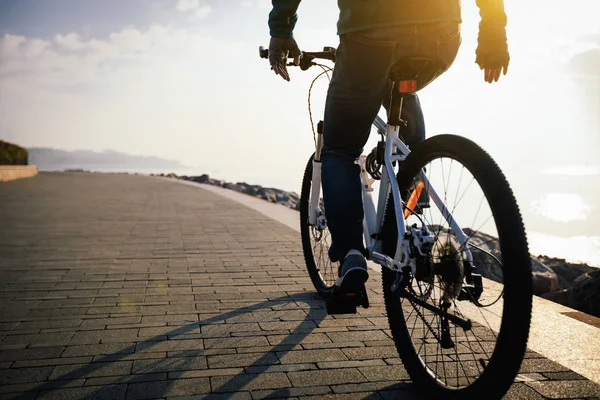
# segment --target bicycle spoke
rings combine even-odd
[[[507,327],[501,323],[507,312],[525,320],[530,295],[527,286],[518,282],[526,282],[528,271],[525,261],[521,260],[522,281],[512,279],[505,289],[504,259],[513,259],[527,249],[526,241],[512,243],[510,247],[503,246],[504,239],[513,237],[522,238],[522,223],[511,192],[502,174],[487,154],[466,141],[452,137],[430,138],[428,144],[415,150],[400,170],[401,195],[404,201],[411,195],[416,175],[427,181],[426,193],[437,192],[437,199],[424,208],[417,208],[407,216],[405,234],[410,236],[426,227],[431,239],[427,245],[420,245],[410,239],[413,274],[406,289],[412,296],[402,297],[394,304],[384,286],[387,313],[395,314],[395,304],[399,304],[403,312],[400,325],[390,320],[391,331],[399,350],[416,353],[419,357],[401,358],[415,370],[426,372],[424,380],[437,389],[431,393],[446,395],[440,388],[463,389],[481,380],[483,387],[501,386],[494,379],[507,385],[513,372],[497,372],[488,375],[488,366],[495,359],[512,365],[514,371],[519,370],[515,366],[522,354],[512,344],[514,339],[523,345],[528,327],[524,322],[513,327],[518,332],[509,340],[499,331]],[[519,299],[527,307],[523,310],[504,309],[504,302],[509,300]],[[383,238],[385,253],[390,256],[395,253],[394,239],[388,242]],[[384,272],[384,285],[391,284],[393,275]],[[470,329],[463,329],[456,318],[470,322]],[[408,349],[399,343],[412,343]],[[493,198],[486,197],[493,192]]]
[[[330,231],[326,228],[321,230],[314,226],[310,227],[310,239],[312,251],[312,255],[316,269],[321,279],[326,286],[332,286],[335,282],[337,275],[334,271],[334,268],[328,253],[330,246]],[[323,213],[324,211],[321,198],[319,202],[320,206],[320,210],[319,213]]]
[[[443,302],[448,302],[449,306],[448,312],[457,316],[472,320],[475,328],[466,331],[449,321],[444,323],[442,317],[406,300],[402,301],[404,305],[408,331],[414,342],[416,351],[422,358],[424,364],[446,385],[452,387],[468,386],[482,374],[485,368],[480,362],[487,362],[491,356],[488,346],[494,346],[497,339],[489,316],[490,310],[476,306],[468,300],[460,302],[456,300],[459,283],[435,275],[434,280],[414,281],[409,285],[415,296],[437,307]],[[447,272],[452,276],[463,277],[465,263],[463,256],[464,246],[476,237],[476,245],[482,249],[498,240],[479,235],[479,231],[493,222],[493,217],[487,204],[485,195],[478,190],[477,181],[462,164],[459,171],[454,166],[454,160],[440,160],[433,161],[425,167],[428,182],[435,187],[437,181],[444,192],[441,198],[455,220],[459,223],[472,222],[468,225],[462,225],[468,240],[464,244],[459,241],[447,218],[433,203],[420,217],[429,228],[434,240],[432,258],[433,264],[446,263],[456,272]],[[501,268],[496,261],[484,253],[470,246],[471,253],[477,253],[482,261],[477,262],[478,268],[489,270]],[[443,335],[449,335],[454,345],[447,349],[442,347],[442,326],[449,322],[449,330]],[[462,311],[463,305],[476,309],[467,318]],[[498,234],[493,229],[490,234]],[[491,299],[500,300],[493,295]]]

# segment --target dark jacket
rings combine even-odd
[[[337,0],[340,11],[339,18],[337,25],[339,35],[352,32],[374,28],[408,24],[453,21],[461,22],[460,0]],[[270,33],[272,37],[291,38],[297,19],[297,9],[301,0],[272,0],[273,9],[269,16]],[[315,0],[319,1],[332,1],[330,0]]]
[[[339,35],[374,28],[400,25],[452,21],[461,22],[460,0],[338,0],[340,14],[337,26]],[[287,38],[293,37],[293,30],[298,19],[296,12],[301,0],[272,0],[273,9],[269,15],[269,21],[270,33],[272,37]],[[482,21],[490,20],[495,25],[505,26],[506,22],[503,0],[475,0],[481,11]],[[318,1],[332,1],[330,0],[314,0]]]

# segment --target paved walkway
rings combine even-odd
[[[114,175],[44,173],[34,178],[0,185],[0,398],[78,399],[187,399],[208,397],[228,399],[295,398],[343,398],[412,399],[416,397],[389,337],[380,291],[380,280],[373,272],[369,286],[372,307],[355,316],[327,317],[323,301],[316,296],[306,273],[297,232],[233,201],[199,188],[154,178]],[[506,399],[599,398],[600,386],[535,353],[529,351],[521,372]]]

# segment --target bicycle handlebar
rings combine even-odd
[[[335,62],[336,58],[336,49],[332,47],[324,47],[323,51],[319,52],[302,52],[300,64],[301,69],[305,70],[316,64],[312,61],[315,59],[322,59],[329,60]],[[268,59],[269,55],[269,50],[264,48],[263,46],[259,46],[259,55],[261,58]],[[290,66],[294,66],[296,64],[291,63]],[[291,55],[289,58],[293,58]]]

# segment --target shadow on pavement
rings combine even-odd
[[[315,327],[307,327],[306,321],[313,321],[316,327],[324,318],[326,314],[323,301],[315,293],[300,293],[266,301],[246,307],[238,308],[198,322],[194,322],[174,329],[166,334],[166,337],[184,335],[202,326],[214,324],[241,315],[275,307],[277,311],[285,303],[307,302],[312,305],[306,316],[290,334],[284,339],[246,368],[250,369],[253,373],[242,372],[232,377],[219,387],[213,388],[212,393],[221,393],[218,397],[223,400],[232,397],[236,392],[241,390],[267,369],[274,352],[286,353],[310,334]],[[164,335],[158,335],[147,340],[126,347],[117,353],[104,356],[85,366],[37,386],[33,389],[16,397],[20,400],[34,398],[36,393],[68,387],[70,382],[77,379],[88,378],[95,372],[107,367],[112,363],[123,359],[141,349],[147,351],[158,344],[170,340],[179,339],[164,339]],[[115,389],[116,385],[135,382],[133,374],[121,377],[84,396],[89,399],[111,399],[116,397]],[[138,398],[158,398],[165,397],[173,383],[178,380],[169,380],[156,381],[156,390],[147,396],[133,397]],[[145,367],[145,374],[155,372],[165,372],[161,366],[167,360],[174,360],[175,358],[162,358]],[[189,358],[181,357],[176,370],[182,372],[186,370],[186,366],[194,369]],[[277,397],[289,397],[289,391],[285,389],[277,390]],[[203,349],[186,351],[187,354],[199,356],[203,354]],[[312,303],[322,303],[322,307],[313,307]],[[242,341],[245,337],[238,337]],[[204,350],[211,348],[205,346]]]

